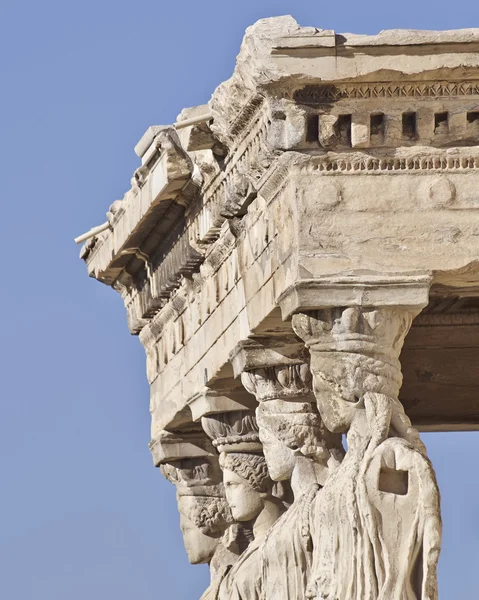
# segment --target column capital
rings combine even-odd
[[[247,391],[255,396],[258,402],[275,399],[295,400],[314,403],[311,374],[309,368],[309,355],[304,341],[291,330],[291,332],[278,335],[257,337],[239,342],[235,348],[230,354],[230,362],[232,363],[235,376],[241,376],[242,384]]]
[[[157,467],[166,462],[178,461],[184,459],[188,459],[206,457],[216,457],[216,452],[209,439],[201,428],[197,425],[194,429],[183,432],[178,432],[162,431],[150,442],[149,447],[153,460],[154,465]]]
[[[257,337],[239,342],[230,354],[229,357],[236,378],[243,372],[273,366],[302,364],[301,363],[307,362],[307,351],[302,340],[292,331],[290,334],[265,336]]]
[[[387,438],[389,430],[408,440],[419,449],[424,450],[417,431],[413,428],[398,399],[402,378],[399,356],[405,339],[417,310],[411,307],[383,307],[338,307],[306,312],[294,315],[292,321],[295,332],[304,340],[310,351],[313,387],[321,416],[329,430],[335,432],[347,432],[354,414],[365,408],[365,398],[375,394],[383,396],[389,404],[391,411],[385,434]]]
[[[302,363],[289,365],[278,365],[265,367],[243,372],[241,376],[242,382],[246,389],[255,395],[258,402],[275,399],[292,400],[298,399],[307,402],[315,401],[312,392],[312,379],[310,370],[308,364]]]
[[[215,387],[206,386],[186,402],[191,411],[192,421],[199,422],[203,417],[208,415],[254,409],[257,403],[255,397],[248,392],[239,382],[231,378],[225,378],[224,380],[220,379],[215,382]]]
[[[419,312],[428,302],[432,278],[430,273],[398,274],[389,274],[357,272],[338,276],[323,277],[315,279],[299,279],[282,293],[277,300],[282,312],[283,319],[287,319],[295,313],[330,307],[345,306],[401,306],[408,307]]]
[[[405,337],[418,310],[411,307],[360,307],[356,306],[327,308],[296,314],[292,317],[293,329],[303,339],[311,354],[311,365],[317,387],[332,387],[347,400],[353,402],[362,397],[365,391],[384,393],[397,399],[402,379],[399,357]]]
[[[255,410],[247,411],[236,411],[206,416],[202,418],[202,426],[207,435],[212,441],[213,446],[221,453],[262,453],[262,446],[259,436],[259,431],[255,416]]]

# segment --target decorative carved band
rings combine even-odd
[[[479,312],[466,312],[460,313],[421,314],[417,316],[414,322],[415,327],[453,326],[466,325],[479,325]]]
[[[294,101],[304,104],[323,104],[327,102],[338,101],[343,99],[412,98],[459,97],[479,95],[479,81],[474,81],[461,82],[402,82],[372,83],[356,85],[310,85],[296,90],[293,95]]]
[[[255,118],[264,101],[264,97],[260,95],[254,95],[239,114],[231,125],[229,133],[230,136],[235,137],[239,135],[243,132],[248,129],[252,122]]]
[[[445,154],[438,154],[427,156],[393,157],[371,157],[370,155],[356,154],[349,156],[344,154],[340,156],[326,156],[317,158],[313,169],[323,172],[332,172],[337,171],[356,174],[360,171],[376,172],[381,171],[441,171],[445,170],[450,171],[473,169],[479,168],[479,155],[449,156]]]
[[[145,319],[153,317],[165,304],[173,291],[180,287],[182,275],[191,275],[199,270],[200,265],[204,262],[204,257],[191,246],[188,239],[188,230],[179,239],[169,253],[165,255],[163,261],[159,263],[157,267],[152,269],[147,262],[147,268],[143,275],[143,282],[139,277],[135,286],[129,289],[129,294],[125,302],[130,330],[133,333],[139,333],[145,325]]]
[[[270,123],[268,114],[262,103],[251,104],[248,113],[249,118],[245,136],[233,142],[223,170],[203,188],[203,207],[195,219],[198,223],[198,239],[204,243],[212,243],[218,236],[222,225],[226,219],[223,213],[225,198],[228,193],[228,189],[237,177],[242,178],[247,173],[249,182],[254,186],[261,178],[270,166],[272,159],[267,141],[268,129]]]

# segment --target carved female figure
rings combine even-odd
[[[188,558],[191,564],[209,564],[212,584],[201,598],[214,598],[210,590],[215,589],[215,583],[228,567],[236,562],[240,553],[245,549],[243,530],[235,526],[225,495],[224,487],[222,483],[218,461],[215,456],[181,459],[160,465],[161,473],[176,486],[178,508],[180,515],[180,525]]]
[[[248,548],[231,569],[220,588],[218,596],[219,600],[252,600],[258,597],[258,584],[261,576],[258,549],[271,526],[275,523],[285,510],[285,504],[279,499],[282,495],[280,486],[275,486],[269,476],[264,456],[243,453],[241,454],[221,454],[220,463],[224,470],[224,481],[227,500],[235,519],[241,522],[252,522],[253,539]]]
[[[260,369],[242,375],[242,381],[247,389],[255,394],[260,403],[257,409],[257,418],[261,440],[270,475],[276,481],[291,480],[294,499],[293,504],[268,532],[260,548],[261,568],[257,598],[264,600],[300,600],[305,598],[305,592],[310,572],[312,543],[309,520],[312,504],[320,489],[325,483],[331,471],[338,467],[344,454],[340,437],[326,430],[318,414],[310,388],[311,376],[306,364]]]
[[[413,316],[403,309],[345,308],[324,310],[293,317],[293,326],[310,348],[315,395],[322,418],[330,431],[347,434],[348,452],[340,468],[335,471],[315,500],[310,522],[313,542],[313,562],[307,598],[317,600],[437,600],[436,567],[440,548],[441,528],[438,491],[435,476],[417,432],[412,426],[398,399],[401,376],[398,356]]]
[[[268,530],[287,508],[284,502],[287,485],[275,484],[269,476],[265,459],[261,452],[261,445],[254,415],[251,411],[237,411],[239,412],[220,415],[203,419],[203,426],[207,434],[213,438],[213,444],[221,451],[220,464],[223,470],[223,479],[227,501],[235,521],[249,525],[252,529],[253,539],[247,549],[224,577],[219,587],[216,597],[221,600],[251,600],[258,597],[257,588],[260,576],[258,549]]]

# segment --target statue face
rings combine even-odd
[[[319,412],[326,428],[333,433],[345,433],[349,428],[359,408],[363,406],[361,400],[363,393],[362,382],[359,376],[360,371],[355,364],[349,368],[347,355],[334,362],[331,358],[322,356],[319,358],[313,354],[311,358],[311,365],[313,373],[313,387]],[[322,370],[332,374],[332,380],[336,384],[330,383],[325,378],[316,376],[315,373]],[[338,383],[340,387],[341,394],[338,390]]]
[[[295,461],[294,451],[279,439],[268,429],[260,426],[259,433],[261,441],[263,445],[263,451],[267,464],[270,477],[274,481],[282,481],[290,478],[294,469]]]
[[[314,378],[314,391],[317,400],[318,410],[327,429],[333,433],[343,433],[347,432],[355,414],[355,404],[347,402],[342,398],[329,386],[320,379]]]
[[[223,478],[227,500],[233,516],[236,521],[249,521],[257,517],[260,513],[264,506],[262,494],[252,488],[248,481],[229,469],[224,469]]]
[[[191,519],[191,515],[198,511],[198,499],[193,496],[180,496],[178,499],[178,507],[180,515],[180,525],[183,537],[184,544],[190,564],[201,564],[210,562],[212,558],[220,540],[217,538],[206,535]]]

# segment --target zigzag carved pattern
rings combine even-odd
[[[332,85],[310,85],[295,91],[292,97],[296,102],[307,104],[319,104],[346,99],[400,98],[404,97],[427,98],[472,96],[479,95],[479,81],[468,81],[466,82],[393,83],[362,84],[350,85],[346,84]]]

